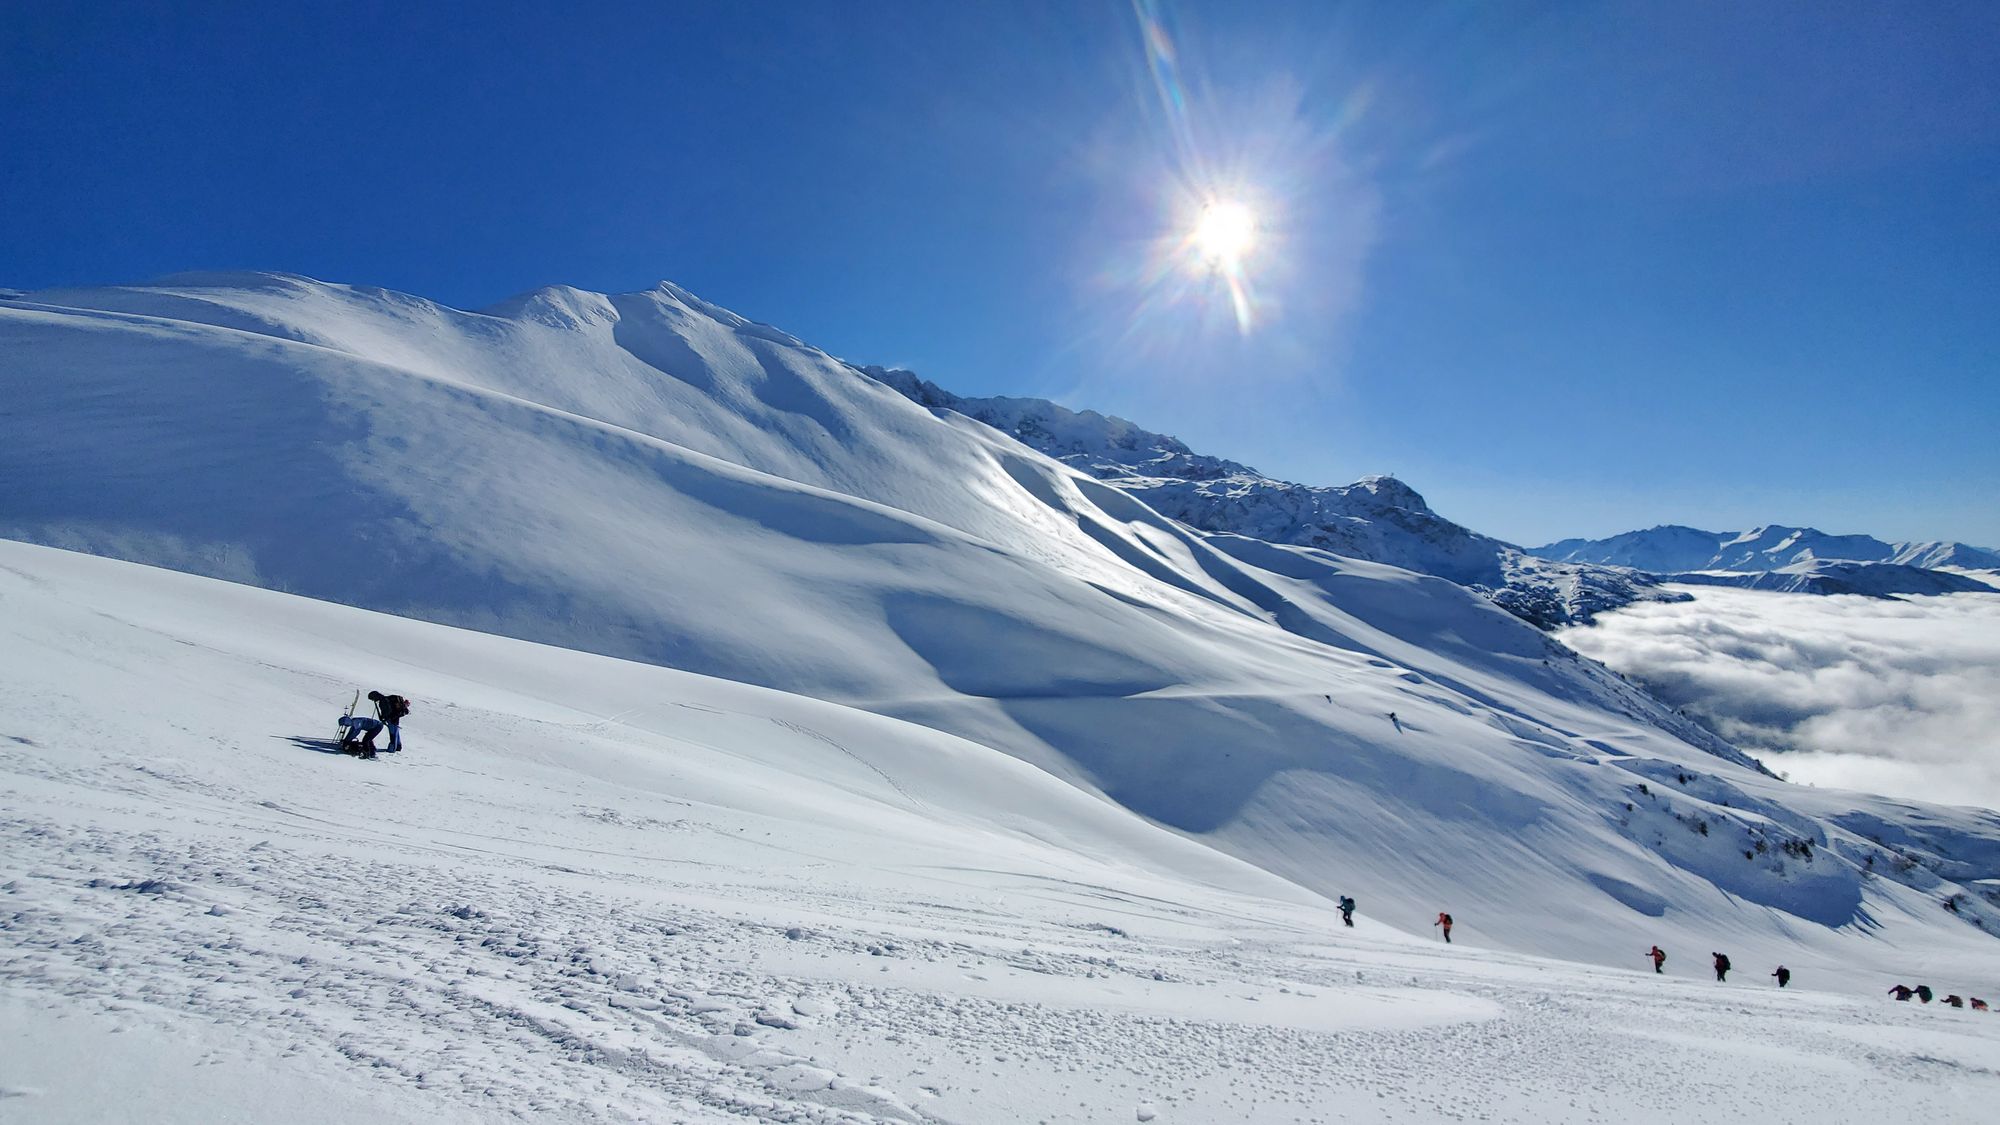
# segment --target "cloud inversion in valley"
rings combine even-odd
[[[1600,617],[1596,626],[1563,632],[1565,643],[1636,679],[1796,781],[2000,809],[2000,592],[1896,600],[1694,588],[1692,604],[1642,604]]]

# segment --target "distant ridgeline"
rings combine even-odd
[[[1686,600],[1661,586],[1671,582],[1823,594],[1921,595],[1990,590],[1992,585],[1936,567],[2000,570],[2000,552],[1954,543],[1889,543],[1866,536],[1833,536],[1814,530],[1772,526],[1745,533],[1713,533],[1685,527],[1662,527],[1601,540],[1571,539],[1527,550],[1469,530],[1434,513],[1415,489],[1392,477],[1372,476],[1347,486],[1308,486],[1270,478],[1250,466],[1194,452],[1177,438],[1145,430],[1127,420],[1031,398],[958,396],[905,370],[868,366],[864,372],[922,405],[952,410],[992,426],[1061,461],[1143,499],[1150,507],[1199,530],[1304,546],[1442,577],[1478,590],[1512,613],[1545,629],[1589,622],[1595,614],[1640,601]]]
[[[1663,589],[1653,576],[1585,561],[1554,561],[1470,530],[1434,513],[1417,491],[1393,477],[1371,476],[1346,487],[1309,486],[1272,479],[1246,465],[1196,453],[1176,438],[1144,430],[1129,421],[1089,411],[1073,411],[1046,400],[1008,397],[970,398],[955,395],[907,371],[870,366],[862,370],[922,405],[950,409],[1002,430],[1031,447],[1143,499],[1151,508],[1202,531],[1304,546],[1438,576],[1478,590],[1514,614],[1545,629],[1588,621],[1597,613],[1642,600],[1685,600]]]
[[[1714,532],[1669,524],[1598,540],[1569,539],[1530,549],[1534,554],[1561,562],[1629,567],[1659,575],[1668,581],[1823,594],[1923,595],[1992,590],[1993,586],[1953,570],[2000,570],[2000,552],[1956,542],[1890,542],[1863,535],[1831,535],[1814,529],[1771,525],[1744,532]]]

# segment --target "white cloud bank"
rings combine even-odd
[[[1793,780],[1943,802],[2000,808],[2000,592],[1892,600],[1688,587],[1694,603],[1639,605],[1600,617],[1595,626],[1564,631],[1562,640],[1644,684],[1667,702],[1683,708]]]

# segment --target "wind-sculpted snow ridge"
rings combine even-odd
[[[1888,542],[1864,535],[1832,535],[1813,529],[1772,525],[1743,532],[1712,532],[1681,526],[1667,525],[1597,540],[1569,539],[1530,549],[1533,554],[1560,561],[1630,567],[1656,574],[1708,571],[1765,572],[1825,562],[1877,563],[1928,570],[1943,568],[2000,569],[2000,553],[1956,542]]]
[[[1041,452],[1143,499],[1153,509],[1204,532],[1238,534],[1273,542],[1300,545],[1443,577],[1482,592],[1507,610],[1545,629],[1588,622],[1598,613],[1641,601],[1676,601],[1685,596],[1660,589],[1656,578],[1624,569],[1535,558],[1519,548],[1471,531],[1434,513],[1414,489],[1390,476],[1373,476],[1348,486],[1308,486],[1272,479],[1243,464],[1194,453],[1178,440],[1093,411],[1074,411],[1045,400],[1004,397],[970,398],[955,395],[905,370],[867,367],[865,372],[922,405],[956,411],[1009,434]]]
[[[1081,793],[1313,892],[1393,904],[1413,930],[1447,906],[1490,945],[1626,964],[1634,919],[1698,919],[1760,942],[1809,924],[1839,951],[1875,926],[1985,941],[1983,906],[1947,914],[1922,880],[1942,880],[1973,901],[2000,828],[1995,817],[1785,785],[1725,741],[1452,580],[1304,546],[1194,529],[1131,492],[1067,466],[974,419],[928,408],[786,334],[718,309],[673,286],[614,296],[553,287],[474,313],[400,293],[270,274],[185,276],[149,286],[34,293],[0,308],[0,534],[778,690],[918,724],[1033,765]],[[1441,555],[1461,542],[1402,485],[1381,478],[1354,487],[1391,522],[1438,528]],[[1908,870],[1868,867],[1848,815],[1875,817],[1913,841]],[[1634,796],[1667,769],[1690,779],[1667,810]],[[597,715],[648,707],[639,689]],[[460,689],[443,682],[419,694],[450,700]]]

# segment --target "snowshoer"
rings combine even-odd
[[[1889,989],[1888,993],[1894,996],[1897,1001],[1907,1002],[1915,994],[1915,990],[1905,985],[1898,984]]]
[[[400,752],[402,748],[399,726],[400,720],[410,712],[411,706],[408,700],[399,695],[386,695],[378,691],[370,691],[367,698],[374,703],[377,717],[389,733],[388,752]]]
[[[1963,1008],[1964,1004],[1963,998],[1955,994],[1950,994],[1943,998],[1942,1002],[1955,1008]]]
[[[1781,989],[1787,987],[1792,975],[1789,969],[1780,964],[1771,976],[1776,978],[1778,985]]]
[[[1656,974],[1662,973],[1666,954],[1656,943],[1650,950],[1648,955],[1653,962]]]
[[[1447,943],[1451,943],[1451,932],[1453,921],[1450,913],[1440,912],[1433,927],[1441,927],[1443,938]]]
[[[1927,1004],[1931,1002],[1934,996],[1933,991],[1926,985],[1920,984],[1913,989],[1919,1000],[1923,1003]]]
[[[1352,919],[1356,906],[1355,900],[1349,896],[1343,895],[1339,897],[1338,907],[1342,916],[1344,924],[1348,927],[1353,927]]]
[[[1730,960],[1725,954],[1715,951],[1712,955],[1717,982],[1726,981],[1726,975],[1731,967]]]
[[[344,716],[341,721],[344,732],[338,747],[342,752],[355,754],[365,759],[375,758],[376,751],[374,740],[383,727],[381,720],[359,715]]]

